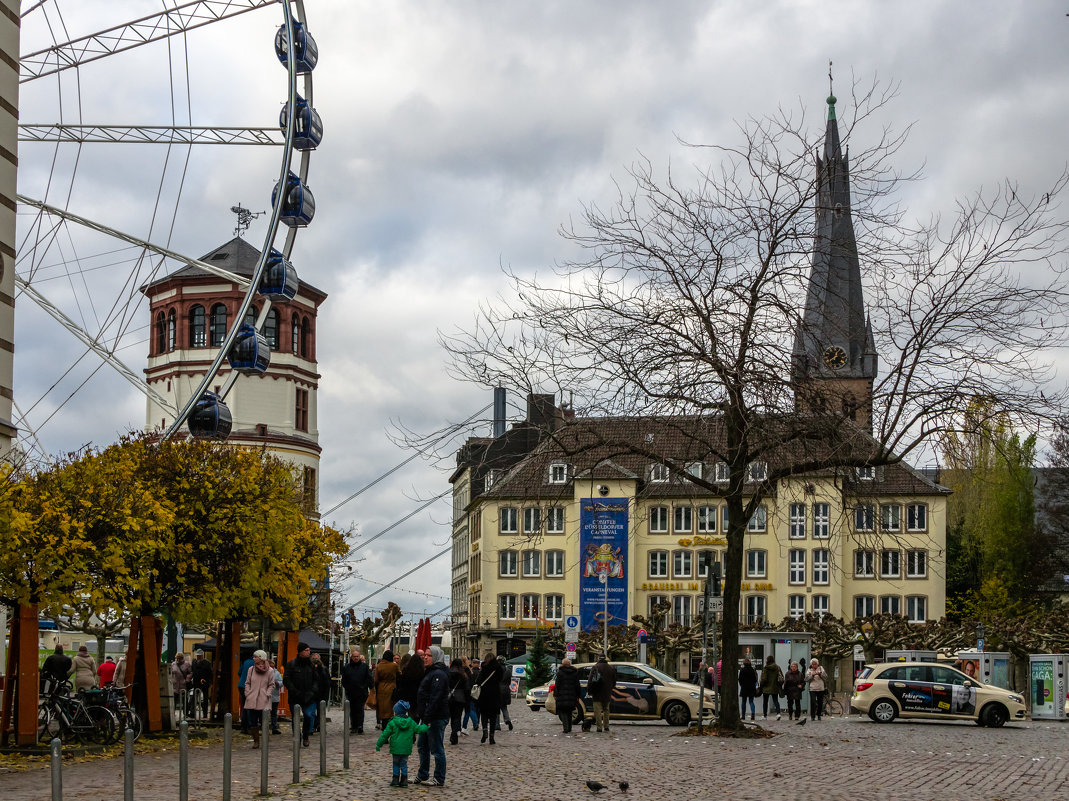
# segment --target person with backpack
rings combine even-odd
[[[608,663],[606,655],[601,653],[596,663],[591,669],[587,684],[587,692],[593,702],[594,718],[597,732],[609,732],[609,709],[613,691],[616,685],[617,677],[615,668]]]
[[[465,710],[469,708],[470,702],[470,686],[468,674],[461,658],[456,658],[451,661],[449,673],[449,708],[451,733],[450,738],[450,745],[457,745],[459,741],[459,734],[462,730],[462,717]]]
[[[781,709],[779,701],[779,696],[783,691],[784,676],[782,671],[776,663],[773,655],[769,654],[766,659],[766,663],[762,670],[760,678],[760,686],[763,702],[763,718],[767,719],[769,702],[771,697],[777,721],[781,719]]]

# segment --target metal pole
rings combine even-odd
[[[261,733],[260,786],[260,796],[268,796],[269,758],[270,726],[270,709],[266,709],[261,711]]]
[[[230,801],[231,797],[231,768],[232,746],[232,737],[233,733],[232,728],[232,713],[227,712],[224,717],[223,758],[223,788],[222,801]]]
[[[134,795],[134,732],[132,728],[127,728],[124,733],[124,801],[133,801]]]
[[[325,701],[320,701],[318,710],[320,730],[319,729],[320,753],[320,776],[327,776],[327,770],[326,709],[327,705]]]
[[[58,738],[53,738],[50,744],[51,782],[51,791],[52,801],[62,801],[62,741]]]
[[[189,725],[186,720],[182,720],[179,726],[179,801],[188,801],[188,760],[189,756],[188,731]]]
[[[291,718],[293,729],[292,775],[292,784],[298,784],[300,775],[300,755],[302,744],[301,730],[303,725],[302,721],[303,715],[303,710],[299,704],[293,704]]]
[[[348,770],[350,766],[350,736],[351,714],[351,702],[347,694],[343,691],[343,768]]]
[[[705,583],[704,594],[703,623],[703,633],[700,670],[701,674],[697,677],[700,688],[699,695],[699,710],[697,727],[699,735],[703,733],[703,726],[705,695],[705,677],[708,673],[708,640],[710,621],[710,606],[712,583],[708,578]]]
[[[608,659],[608,638],[607,634],[608,616],[607,608],[608,606],[608,573],[603,571],[599,575],[599,580],[604,584],[605,590],[604,594],[603,617],[603,652]]]

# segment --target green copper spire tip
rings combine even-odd
[[[829,105],[828,116],[828,120],[836,120],[835,108],[836,98],[834,95],[830,95],[827,99],[828,107]]]

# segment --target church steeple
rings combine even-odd
[[[866,316],[860,267],[852,219],[848,151],[843,154],[835,111],[836,98],[833,93],[827,98],[828,110],[823,151],[816,156],[816,176],[815,235],[812,266],[803,319],[797,327],[792,357],[792,375],[800,410],[840,411],[866,426],[870,425],[872,385],[877,373],[877,359],[870,323]]]

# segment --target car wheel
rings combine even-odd
[[[990,704],[982,710],[981,719],[986,726],[992,728],[999,728],[1005,725],[1009,716],[1007,710],[999,704]]]
[[[888,699],[878,699],[870,708],[869,715],[872,720],[878,723],[891,723],[897,716],[898,712],[894,702]]]
[[[662,713],[663,717],[668,724],[674,726],[685,726],[689,723],[690,717],[690,711],[684,703],[677,701],[673,701],[666,705]]]

